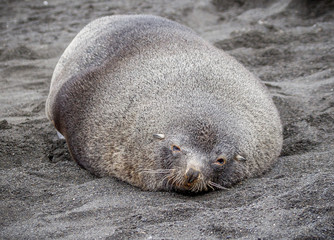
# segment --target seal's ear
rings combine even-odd
[[[164,134],[153,134],[153,136],[155,139],[162,140],[166,137],[165,136]]]
[[[235,160],[243,162],[246,162],[246,158],[245,158],[242,156],[238,154],[236,154],[234,158]]]

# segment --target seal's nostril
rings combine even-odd
[[[195,170],[192,168],[190,168],[186,173],[186,179],[188,183],[192,183],[194,181],[199,177],[200,171],[196,170]]]

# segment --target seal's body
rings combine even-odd
[[[116,16],[100,18],[87,25],[75,38],[62,55],[53,74],[50,91],[46,106],[47,116],[65,137],[73,159],[92,173],[100,176],[111,175],[146,190],[183,190],[196,192],[219,188],[229,187],[247,177],[261,174],[269,168],[280,153],[282,142],[282,129],[278,113],[264,86],[255,77],[233,58],[205,41],[188,28],[169,20],[159,17],[141,15],[137,16]]]

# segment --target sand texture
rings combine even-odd
[[[1,0],[0,6],[0,180],[0,239],[238,239],[333,239],[334,233],[334,25],[334,2],[329,0],[317,1],[306,0],[232,1],[224,0],[114,1],[85,0],[81,1]],[[88,173],[71,160],[65,142],[57,139],[57,134],[43,112],[53,70],[61,54],[80,29],[94,19],[107,15],[141,13],[159,15],[177,21],[194,29],[201,36],[235,57],[267,85],[279,110],[284,127],[284,144],[282,154],[271,171],[259,178],[249,179],[227,191],[218,191],[195,196],[189,196],[167,192],[145,192],[113,178],[97,178]]]

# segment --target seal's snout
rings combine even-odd
[[[189,168],[185,175],[186,176],[186,180],[188,184],[191,184],[192,183],[199,178],[200,174],[200,171],[196,170],[192,168]]]

